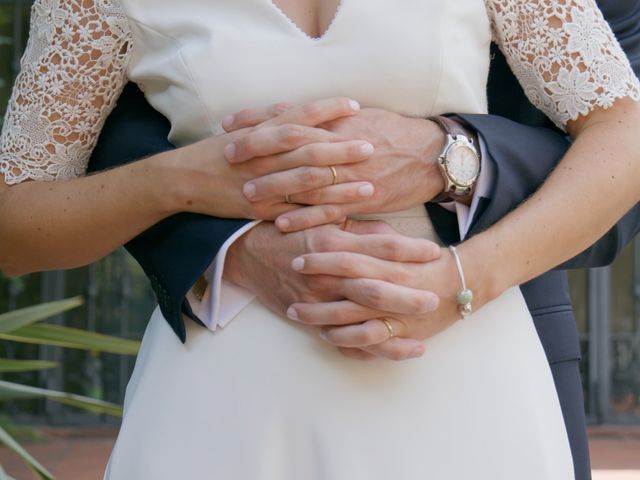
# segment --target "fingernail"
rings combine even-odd
[[[277,218],[276,223],[277,227],[281,230],[288,230],[291,224],[290,220],[286,218]]]
[[[286,313],[287,317],[290,319],[297,321],[299,321],[299,317],[297,312],[293,307],[289,307]]]
[[[319,334],[322,339],[326,341],[329,341],[328,332],[327,332],[324,330],[320,330],[320,332]]]
[[[369,156],[373,154],[375,149],[373,145],[369,143],[365,143],[360,147],[360,151],[362,155],[367,156]]]
[[[255,184],[251,183],[248,183],[244,185],[243,190],[244,195],[249,199],[254,198],[256,195],[256,188]]]
[[[305,264],[305,261],[303,257],[296,257],[291,263],[292,268],[297,271],[299,271],[303,269]]]
[[[360,109],[360,105],[357,101],[353,100],[349,100],[349,105],[351,109],[355,112],[358,112]]]
[[[235,156],[236,152],[236,147],[234,143],[231,143],[224,147],[224,156],[228,161],[232,160]]]
[[[226,129],[230,128],[233,124],[234,120],[234,115],[229,115],[225,117],[222,122],[222,126]]]
[[[365,197],[369,197],[373,195],[374,191],[374,189],[373,185],[369,184],[368,184],[360,187],[359,186],[358,192],[359,196]]]
[[[420,346],[418,346],[413,350],[409,356],[409,358],[417,358],[421,357],[424,353],[424,347]]]

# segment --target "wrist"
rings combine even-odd
[[[180,189],[178,177],[181,172],[175,160],[175,151],[169,151],[146,158],[135,163],[136,166],[142,170],[141,174],[132,178],[145,178],[144,184],[148,187],[149,193],[148,197],[150,202],[158,208],[165,217],[169,216],[184,210],[181,206]]]
[[[446,142],[446,138],[445,134],[440,127],[431,120],[423,119],[414,119],[417,126],[415,130],[413,142],[414,140],[420,164],[420,172],[423,179],[424,190],[423,203],[430,201],[444,190],[445,186],[444,180],[438,166],[438,158]]]
[[[457,249],[464,273],[467,286],[473,293],[474,299],[472,303],[474,311],[498,297],[505,291],[512,286],[508,274],[509,270],[508,263],[504,262],[500,252],[499,243],[493,242],[486,235],[480,234],[460,244]],[[453,270],[457,269],[453,255],[449,251],[452,260]],[[459,288],[461,288],[460,280],[456,270],[456,273]]]

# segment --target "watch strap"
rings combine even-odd
[[[463,125],[452,119],[448,117],[444,116],[435,116],[427,118],[432,121],[433,121],[439,125],[443,129],[446,134],[450,135],[455,138],[459,135],[461,135],[469,139],[475,145],[474,137]]]

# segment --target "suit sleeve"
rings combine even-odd
[[[131,240],[125,247],[139,263],[149,278],[163,315],[183,342],[187,339],[182,315],[202,323],[193,312],[185,295],[212,262],[220,248],[231,235],[246,224],[247,220],[223,219],[198,214],[182,213],[167,218]],[[175,147],[167,140],[170,128],[169,122],[149,105],[140,90],[134,84],[128,84],[119,99],[115,109],[108,118],[89,163],[88,171],[93,172],[115,167],[142,158],[170,150]]]
[[[496,115],[459,115],[474,128],[484,140],[488,156],[485,160],[492,163],[494,175],[488,198],[482,200],[481,206],[477,211],[470,230],[471,235],[491,226],[520,204],[539,188],[570,146],[569,142],[561,132],[548,124],[544,127],[529,126],[511,121]],[[605,235],[591,247],[557,268],[587,268],[609,265],[625,246],[629,244],[640,230],[640,205],[636,205]],[[620,9],[621,2],[600,2],[603,12],[617,38],[628,57],[637,76],[640,72],[640,6],[631,10]],[[493,98],[492,110],[506,116],[531,123],[539,123],[540,114],[530,109],[521,109],[525,99],[514,80],[506,76],[507,69],[498,65],[489,84],[489,99]],[[497,63],[505,61],[498,52],[493,51]],[[444,226],[447,220],[435,221],[437,229],[439,223]],[[446,217],[445,212],[438,212],[439,217]],[[437,209],[431,205],[430,211]]]

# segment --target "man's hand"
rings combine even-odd
[[[329,306],[332,316],[327,317],[321,312],[311,315],[314,319],[322,317],[326,322],[317,321],[317,326],[329,324],[340,326],[335,333],[340,335],[344,324],[357,324],[376,315],[388,317],[389,313],[375,307],[382,294],[391,301],[385,305],[391,311],[426,314],[438,306],[438,298],[432,292],[386,284],[379,289],[366,286],[377,284],[375,280],[353,279],[338,276],[297,272],[291,267],[293,258],[314,252],[353,252],[362,257],[380,259],[400,265],[410,265],[432,261],[440,255],[440,249],[432,242],[422,239],[414,239],[400,235],[383,222],[361,222],[349,220],[340,225],[327,225],[289,234],[282,234],[270,223],[265,222],[253,228],[234,243],[227,253],[224,272],[225,278],[252,291],[260,301],[273,311],[284,316],[291,304],[300,305],[304,316],[303,321],[307,319],[306,305]],[[349,348],[337,343],[343,353],[353,357],[366,358],[374,355],[397,360],[420,356],[425,351],[422,342],[404,335],[388,340],[388,331],[385,339],[377,337],[369,344],[361,344],[370,354],[359,348]]]
[[[431,121],[405,117],[381,109],[363,109],[358,114],[323,123],[318,125],[342,137],[368,141],[376,149],[370,158],[358,163],[331,162],[331,153],[327,150],[318,149],[310,159],[310,164],[335,165],[338,181],[337,186],[330,185],[332,174],[331,169],[319,170],[317,178],[312,178],[304,167],[263,176],[245,184],[245,192],[250,192],[249,201],[257,201],[287,195],[293,203],[312,206],[291,211],[280,215],[275,224],[283,231],[291,232],[317,225],[334,222],[351,214],[402,210],[429,201],[443,190],[444,183],[437,166],[437,157],[444,143],[444,133]],[[238,128],[245,128],[256,122],[275,121],[274,108],[242,111],[224,125],[231,131]],[[364,182],[374,184],[374,194],[366,199],[355,195],[350,198],[340,195],[343,182]]]

